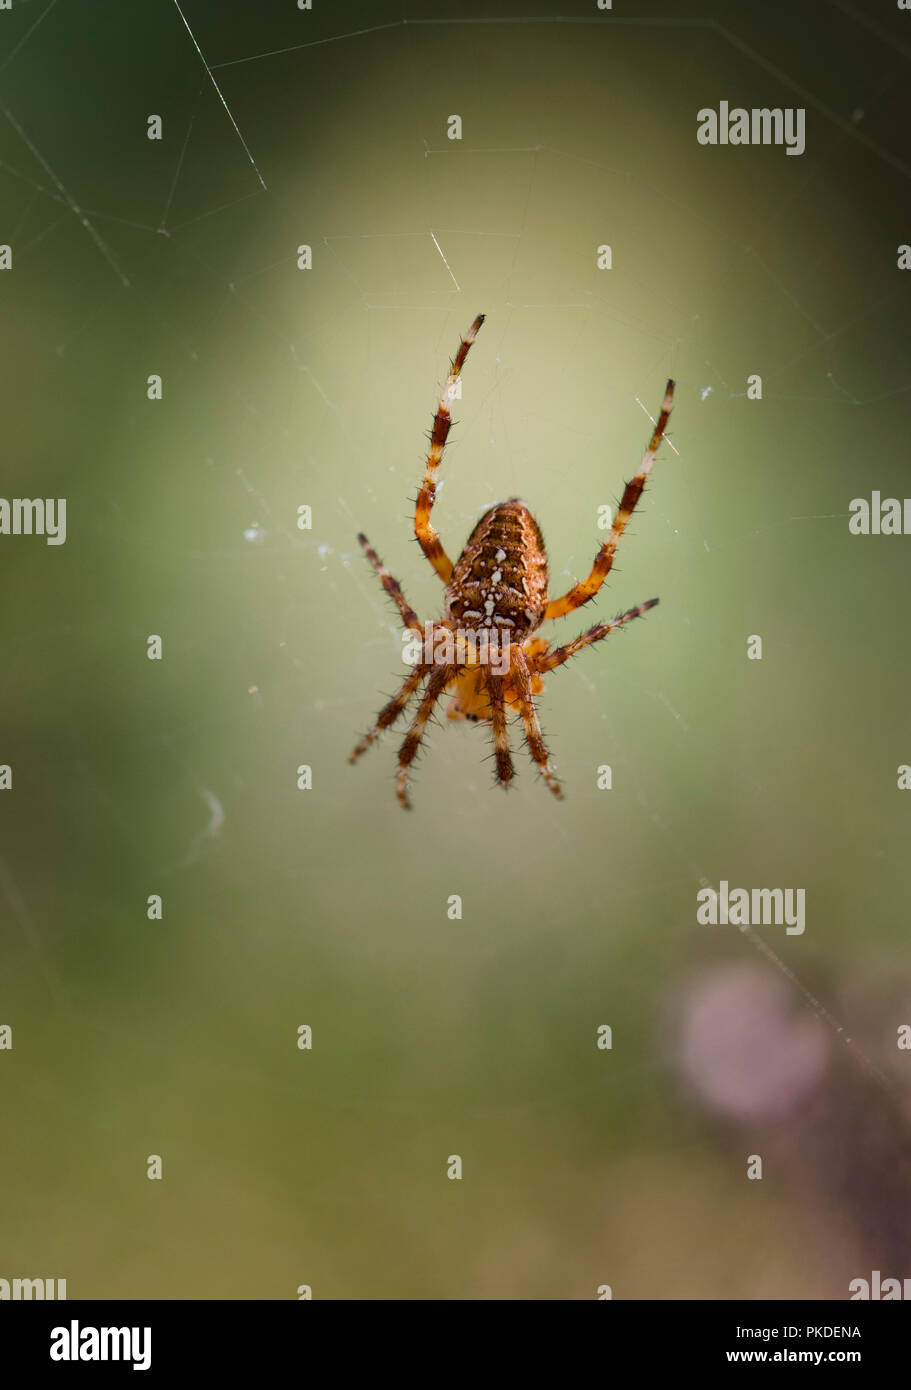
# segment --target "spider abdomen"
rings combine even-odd
[[[532,513],[518,498],[493,506],[478,522],[453,570],[446,598],[446,616],[456,628],[509,630],[517,642],[540,625],[547,602],[548,578],[546,551],[540,530]]]

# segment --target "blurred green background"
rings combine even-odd
[[[69,1297],[292,1298],[303,1283],[319,1298],[592,1298],[607,1283],[616,1298],[845,1298],[852,1277],[909,1274],[908,1072],[895,1030],[911,1020],[907,911],[908,813],[896,769],[910,760],[907,538],[849,536],[851,498],[908,494],[909,278],[895,264],[911,227],[907,154],[909,19],[891,6],[766,4],[555,6],[506,0],[482,23],[438,3],[185,3],[184,14],[231,111],[228,115],[173,3],[87,3],[42,11],[37,0],[0,16],[0,241],[13,247],[13,270],[2,274],[4,497],[67,497],[67,544],[2,536],[0,755],[15,780],[0,797],[1,1022],[13,1027],[13,1050],[0,1053],[0,1277],[67,1277]],[[492,786],[489,731],[440,720],[416,775],[412,816],[394,802],[395,733],[352,769],[346,755],[403,674],[398,623],[354,540],[363,528],[423,618],[440,616],[443,590],[411,538],[412,509],[438,393],[460,336],[480,310],[489,315],[468,362],[434,520],[454,557],[483,508],[519,493],[537,514],[549,546],[553,592],[587,571],[601,538],[596,519],[637,466],[669,375],[679,381],[671,438],[598,603],[554,628],[555,641],[658,594],[656,611],[550,676],[539,709],[567,799],[555,803],[521,753],[509,797]],[[760,930],[781,965],[733,928],[695,925],[699,879],[807,890],[807,933]],[[807,108],[807,152],[697,145],[696,110],[730,104]],[[748,1154],[764,1157],[763,1181],[746,1180]],[[147,1155],[163,1156],[163,1181],[146,1179]],[[164,660],[146,659],[148,635],[163,636]],[[463,1157],[463,1181],[446,1179],[448,1155]],[[313,1027],[313,1051],[297,1050],[298,1025]],[[146,139],[148,115],[163,117],[163,140]],[[148,375],[163,377],[163,400],[146,399]]]

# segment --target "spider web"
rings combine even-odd
[[[16,786],[0,867],[16,1037],[8,1094],[29,1151],[54,1148],[74,1124],[90,1152],[70,1176],[19,1173],[11,1253],[28,1266],[70,1262],[72,1292],[118,1288],[115,1223],[128,1233],[127,1292],[284,1297],[308,1281],[318,1296],[589,1296],[605,1281],[622,1297],[791,1295],[844,1297],[848,1279],[875,1267],[903,1276],[908,1097],[894,1037],[907,1012],[907,950],[900,934],[904,819],[893,770],[907,759],[906,685],[889,605],[902,583],[901,539],[848,537],[850,498],[908,491],[899,451],[911,374],[897,246],[907,238],[909,170],[900,138],[910,48],[894,26],[839,0],[818,6],[819,32],[793,35],[787,7],[637,5],[632,11],[454,16],[441,6],[256,7],[163,2],[126,18],[113,6],[19,0],[2,18],[0,176],[15,271],[7,286],[14,383],[8,495],[68,497],[71,534],[57,552],[8,537],[5,716]],[[568,802],[555,806],[530,770],[505,802],[492,791],[488,732],[437,723],[414,779],[418,814],[405,824],[393,800],[394,736],[351,771],[346,752],[403,676],[399,623],[353,539],[363,528],[423,619],[439,616],[440,588],[409,539],[427,429],[459,337],[479,310],[489,317],[467,361],[433,519],[451,555],[493,502],[521,494],[542,521],[555,593],[586,572],[603,535],[597,522],[639,460],[668,375],[679,381],[671,429],[605,592],[551,633],[556,642],[657,593],[659,609],[549,677],[540,712]],[[697,147],[695,111],[730,102],[807,108],[807,154]],[[807,887],[808,932],[696,926],[696,891],[721,883]],[[478,1182],[463,1236],[448,1210],[443,1160],[462,1151]],[[153,1235],[141,1159],[165,1153],[167,1217]],[[758,1219],[741,1193],[746,1156],[759,1152],[775,1174]],[[192,1240],[201,1172],[210,1182],[204,1221],[231,1220],[224,1242]],[[389,1266],[386,1204],[410,1232]],[[76,1212],[54,1237],[54,1181]],[[694,1228],[708,1232],[705,1264],[687,1264]],[[314,1025],[313,1056],[293,1047],[300,1022]],[[164,634],[161,667],[145,659],[148,634]],[[151,893],[164,896],[164,922],[145,920]],[[148,114],[163,115],[164,140],[146,139]],[[601,1023],[615,1031],[606,1057],[593,1044]],[[291,1157],[307,1146],[304,1198]],[[300,764],[313,766],[313,790],[295,789]],[[464,921],[445,916],[451,894],[465,899]],[[762,662],[745,657],[750,635],[764,637]],[[145,397],[151,373],[164,379],[162,402]],[[40,70],[65,98],[49,103]],[[565,1207],[542,1194],[574,1189]]]

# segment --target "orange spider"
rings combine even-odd
[[[673,407],[674,381],[668,381],[661,412],[636,476],[626,485],[617,514],[588,576],[561,597],[548,601],[547,557],[541,532],[531,511],[517,497],[496,505],[480,517],[455,567],[447,556],[430,521],[440,463],[451,424],[450,406],[466,356],[486,316],[479,314],[459,347],[434,420],[425,475],[416,503],[415,535],[425,555],[446,586],[444,619],[423,628],[395,579],[391,576],[363,534],[357,537],[383,586],[397,606],[405,625],[421,637],[424,649],[413,670],[350,756],[353,763],[401,714],[423,681],[427,682],[410,728],[400,750],[397,795],[402,807],[410,808],[407,792],[408,772],[436,703],[448,689],[454,696],[448,717],[489,722],[493,728],[497,780],[506,788],[514,776],[505,714],[508,706],[521,716],[530,753],[554,795],[563,796],[544,745],[533,697],[543,690],[543,675],[659,603],[654,598],[552,650],[536,633],[543,621],[566,615],[594,598],[611,568],[621,536],[639,500]]]

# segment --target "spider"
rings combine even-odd
[[[651,599],[551,650],[548,642],[536,635],[542,622],[569,614],[594,599],[613,564],[619,540],[639,500],[673,407],[674,381],[668,381],[659,419],[635,477],[627,483],[608,535],[595,558],[590,574],[560,597],[549,600],[547,557],[541,531],[529,508],[517,497],[493,506],[480,518],[455,566],[448,557],[429,518],[436,494],[438,470],[451,424],[450,407],[465,360],[486,316],[480,313],[459,346],[435,416],[424,478],[416,501],[415,536],[434,570],[446,586],[444,618],[423,628],[400,588],[362,533],[357,538],[388,595],[394,600],[404,624],[423,640],[423,655],[348,759],[353,764],[404,711],[423,682],[425,687],[398,757],[397,798],[409,810],[408,776],[435,706],[447,690],[453,697],[447,717],[492,724],[497,782],[508,788],[514,774],[507,725],[507,708],[520,715],[529,752],[554,796],[563,797],[541,734],[534,698],[544,689],[542,677],[581,651],[656,606],[658,598]]]

